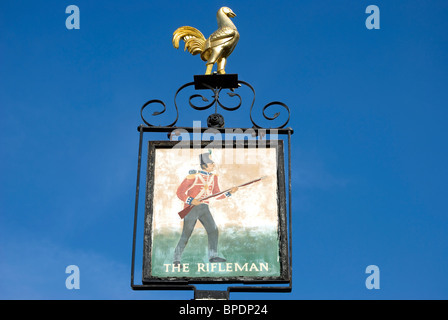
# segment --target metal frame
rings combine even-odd
[[[151,100],[144,104],[140,111],[142,119],[146,125],[138,126],[139,139],[136,190],[134,214],[131,271],[131,289],[136,290],[194,290],[194,299],[228,299],[231,292],[291,292],[292,288],[292,242],[291,165],[291,136],[294,130],[290,127],[285,128],[290,118],[290,110],[285,104],[277,101],[267,104],[262,110],[263,117],[269,121],[275,120],[281,113],[277,113],[271,117],[266,115],[265,111],[272,105],[279,105],[288,112],[288,119],[280,126],[273,128],[263,128],[254,122],[252,114],[255,98],[255,90],[246,82],[238,80],[236,84],[234,80],[235,74],[229,83],[230,75],[214,75],[207,77],[199,77],[193,81],[182,86],[176,91],[174,102],[176,113],[176,120],[167,126],[154,126],[145,120],[143,110],[152,104],[163,104],[164,110],[155,112],[151,116],[158,116],[166,111],[166,106],[162,100]],[[239,282],[231,281],[223,283],[242,283],[243,285],[227,287],[227,291],[197,290],[195,284],[206,283],[215,283],[214,281],[208,282],[191,280],[187,281],[170,281],[157,283],[141,281],[141,285],[134,282],[135,266],[135,260],[137,233],[140,187],[144,133],[168,133],[168,139],[177,130],[190,133],[199,131],[203,133],[211,128],[222,134],[226,133],[226,130],[233,130],[237,128],[225,128],[223,122],[210,120],[211,116],[222,116],[217,113],[218,105],[226,110],[231,111],[239,109],[242,103],[241,96],[233,91],[242,84],[248,86],[254,94],[250,109],[250,118],[253,128],[238,128],[245,131],[252,130],[256,136],[264,137],[266,130],[274,129],[276,134],[287,138],[287,160],[286,167],[288,172],[285,180],[287,192],[287,219],[286,226],[287,230],[286,239],[288,256],[287,278],[283,280],[261,281],[243,281]],[[179,92],[185,88],[194,85],[198,89],[206,88],[213,91],[213,102],[203,107],[199,107],[192,103],[192,99],[201,97],[203,101],[208,102],[202,95],[196,94],[190,96],[189,103],[194,110],[205,110],[215,105],[215,113],[210,116],[207,122],[208,127],[199,128],[176,126],[179,116],[176,99]],[[239,97],[239,104],[233,108],[225,107],[219,100],[219,94],[224,89],[230,89],[229,97]],[[282,286],[256,286],[251,284],[279,284]],[[207,79],[213,80],[214,88],[208,83]],[[221,82],[222,86],[215,86]]]
[[[267,141],[261,146],[241,140],[230,143],[226,143],[225,148],[240,149],[254,149],[269,148],[275,150],[278,164],[277,171],[277,195],[278,221],[279,255],[280,272],[278,276],[226,276],[206,277],[194,277],[193,280],[189,277],[156,277],[151,275],[152,259],[151,261],[152,243],[151,235],[153,219],[153,202],[154,198],[152,196],[155,182],[154,178],[155,158],[157,150],[162,149],[172,149],[180,142],[174,141],[148,141],[148,165],[146,183],[145,216],[144,258],[143,261],[143,284],[157,284],[167,282],[171,284],[177,282],[211,283],[217,282],[222,283],[288,283],[289,279],[288,247],[287,238],[283,235],[287,235],[287,216],[285,183],[284,152],[283,140],[271,140]],[[224,147],[220,144],[218,145],[205,141],[192,141],[192,149],[198,148],[217,149]]]

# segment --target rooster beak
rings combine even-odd
[[[231,10],[228,14],[228,16],[232,18],[236,17],[236,14],[232,11]]]

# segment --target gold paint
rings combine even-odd
[[[227,59],[233,51],[239,39],[239,34],[235,26],[230,19],[237,15],[228,7],[223,7],[218,10],[217,16],[218,28],[207,40],[200,31],[195,28],[188,26],[184,26],[177,29],[173,34],[172,44],[177,50],[179,47],[179,43],[182,39],[185,43],[184,51],[188,50],[193,55],[200,54],[201,59],[206,62],[206,70],[205,74],[211,74],[214,63],[217,64],[217,72],[220,74],[225,74],[225,68],[227,61]]]

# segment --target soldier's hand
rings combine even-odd
[[[238,189],[238,187],[233,187],[230,191],[231,194],[235,193]]]
[[[201,201],[197,200],[198,199],[193,199],[191,202],[192,205],[196,206],[201,204]]]

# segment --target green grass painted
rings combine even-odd
[[[227,260],[223,263],[211,264],[208,260],[208,244],[206,231],[202,229],[196,229],[189,240],[182,257],[181,264],[188,264],[188,268],[177,269],[172,267],[174,250],[180,237],[180,233],[173,233],[155,234],[153,240],[152,265],[152,276],[157,277],[272,277],[280,276],[279,251],[279,243],[276,229],[270,232],[244,229],[227,229],[220,232],[218,249],[219,255]]]

